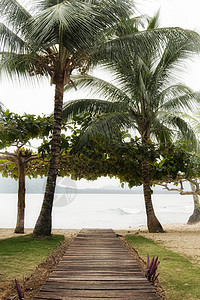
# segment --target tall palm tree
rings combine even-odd
[[[73,80],[78,88],[82,90],[87,89],[90,93],[90,99],[80,99],[75,101],[67,102],[64,106],[64,110],[63,114],[66,118],[75,113],[80,113],[86,110],[93,112],[93,118],[86,128],[82,137],[87,138],[90,134],[99,132],[111,137],[113,133],[124,128],[131,128],[137,131],[140,135],[143,146],[148,150],[148,140],[155,139],[160,142],[165,143],[172,139],[179,132],[187,139],[191,140],[195,145],[196,141],[195,134],[188,124],[181,116],[181,112],[185,110],[190,113],[200,98],[200,93],[195,93],[188,87],[183,84],[178,83],[177,76],[178,72],[184,68],[184,59],[188,57],[191,53],[195,52],[195,47],[193,33],[188,31],[182,30],[182,35],[178,34],[176,36],[170,34],[163,39],[157,40],[155,50],[149,52],[147,48],[140,52],[135,52],[130,46],[120,50],[119,53],[109,59],[103,59],[104,64],[113,74],[113,83],[88,75],[81,78],[74,75]],[[142,175],[143,187],[147,218],[147,224],[150,232],[163,232],[163,228],[156,216],[154,210],[151,197],[150,168],[148,161],[144,155],[142,163]],[[92,93],[99,96],[95,99],[91,98]]]
[[[34,235],[39,236],[48,236],[51,232],[51,216],[57,173],[60,150],[60,143],[64,86],[70,83],[70,77],[73,70],[76,69],[83,73],[90,58],[88,50],[96,43],[104,39],[104,31],[113,25],[122,18],[126,19],[132,10],[132,6],[128,0],[119,1],[115,0],[98,1],[94,0],[44,0],[36,1],[34,5],[29,9],[25,9],[20,3],[15,0],[1,0],[0,5],[0,16],[3,21],[0,25],[0,72],[5,72],[12,77],[14,75],[25,77],[34,76],[38,77],[45,76],[50,77],[51,83],[55,85],[54,112],[54,126],[51,145],[51,156],[45,194],[42,209],[34,230]]]

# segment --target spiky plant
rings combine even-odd
[[[160,273],[156,274],[158,266],[160,263],[160,261],[158,261],[158,255],[157,257],[153,257],[150,263],[150,258],[148,253],[147,255],[147,259],[146,274],[146,278],[153,283],[155,283],[155,282],[159,275],[159,274]]]

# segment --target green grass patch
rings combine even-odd
[[[60,235],[54,235],[50,237],[46,238],[36,238],[31,235],[26,235],[24,236],[14,237],[3,240],[0,240],[0,275],[0,281],[6,281],[10,279],[16,278],[20,278],[24,275],[26,276],[32,272],[39,263],[46,259],[46,258],[60,243],[64,241],[64,236]]]
[[[126,239],[129,244],[138,251],[139,255],[146,261],[148,252],[150,256],[150,260],[154,255],[159,257],[160,264],[158,267],[159,276],[159,280],[166,292],[167,297],[171,300],[181,300],[185,299],[190,300],[200,299],[200,267],[196,266],[190,262],[187,258],[181,255],[175,253],[159,245],[153,241],[144,237],[136,235],[127,235]]]

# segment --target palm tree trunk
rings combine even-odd
[[[24,232],[24,224],[25,206],[25,164],[22,157],[21,159],[20,155],[18,158],[19,159],[18,164],[18,205],[17,220],[16,227],[14,232],[17,233],[23,234]]]
[[[162,226],[158,220],[155,214],[152,202],[151,195],[150,181],[149,170],[149,165],[147,161],[143,161],[142,164],[142,174],[143,188],[145,203],[147,219],[147,225],[149,232],[164,232]]]
[[[61,135],[62,115],[63,99],[64,83],[62,75],[58,76],[57,74],[55,89],[55,99],[54,114],[54,118],[55,122],[52,136],[51,151],[51,155],[48,173],[46,188],[43,203],[40,214],[37,221],[33,232],[34,236],[48,236],[51,234],[52,222],[52,213],[54,194],[56,185],[56,181],[58,170],[59,159],[60,153]]]
[[[189,218],[187,224],[192,225],[190,224],[194,224],[200,222],[200,207],[199,196],[197,195],[193,195],[194,205],[194,210],[192,214]],[[194,184],[190,182],[190,184],[192,191],[195,191],[195,186]]]
[[[147,219],[147,225],[149,232],[155,233],[158,232],[164,232],[164,231],[161,224],[157,218],[154,211],[151,195],[151,191],[150,174],[149,162],[144,157],[142,163],[142,177],[143,189],[145,204]],[[147,146],[147,142],[149,138],[149,136],[148,131],[145,131],[141,133],[142,137],[142,144],[144,148],[144,150]],[[145,119],[145,113],[144,115],[144,121]]]

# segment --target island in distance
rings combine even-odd
[[[76,190],[76,193],[81,194],[142,194],[143,192],[142,188],[141,186],[130,189],[126,186],[123,188],[119,186],[111,185],[106,185],[99,188],[77,188],[76,185],[76,181],[74,181],[70,179],[71,180],[66,180],[66,184],[59,184],[56,187],[56,193],[60,194],[62,193],[66,193],[68,189],[72,189]],[[43,194],[45,189],[46,182],[46,178],[42,178],[38,177],[39,178],[33,179],[26,178],[26,193],[31,194]],[[11,178],[3,178],[0,174],[0,194],[2,194],[9,193],[7,194],[17,193],[18,187],[18,182],[15,180]],[[157,186],[156,187],[152,189],[154,193],[159,194],[163,193],[167,193],[168,192],[161,187]],[[176,193],[178,192],[173,192]],[[61,182],[62,183],[62,179]]]

